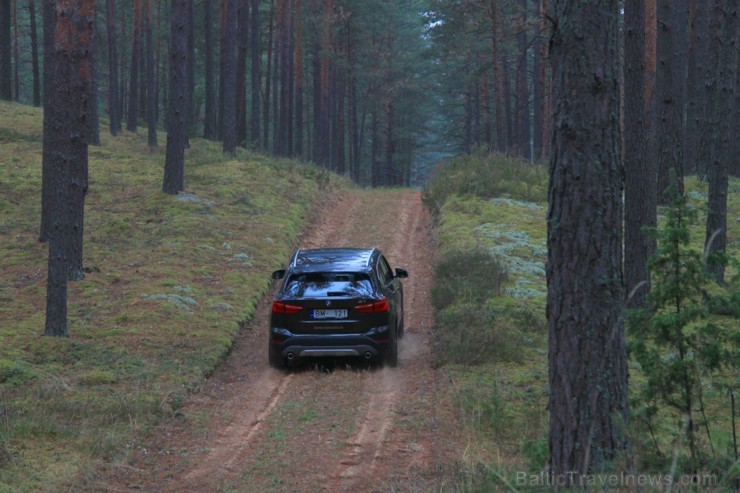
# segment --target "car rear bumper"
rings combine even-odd
[[[301,358],[322,357],[360,357],[370,360],[384,354],[390,343],[386,330],[382,337],[375,338],[365,334],[294,334],[284,339],[276,338],[273,332],[269,345],[271,353],[275,356],[281,357],[289,361]],[[378,331],[371,331],[371,335],[378,335]]]

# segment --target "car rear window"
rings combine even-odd
[[[362,296],[372,294],[372,285],[368,274],[352,272],[329,272],[305,273],[292,275],[288,280],[284,289],[287,295],[294,297],[316,297],[339,296]]]

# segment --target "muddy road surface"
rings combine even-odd
[[[137,450],[133,464],[120,467],[115,478],[106,479],[108,491],[209,492],[356,492],[425,491],[439,450],[444,447],[436,433],[435,373],[432,367],[431,342],[432,309],[429,295],[434,254],[430,219],[418,191],[404,190],[376,191],[335,191],[300,242],[302,248],[337,246],[379,246],[394,267],[407,268],[410,277],[404,280],[406,332],[399,345],[399,367],[380,368],[349,360],[320,361],[288,372],[269,368],[266,351],[266,333],[272,296],[266,296],[225,362],[175,418],[166,423]]]

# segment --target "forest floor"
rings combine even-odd
[[[433,488],[435,469],[452,445],[444,436],[452,432],[439,424],[449,421],[438,415],[436,373],[432,364],[432,307],[430,296],[435,251],[430,214],[423,205],[420,192],[409,190],[368,191],[340,189],[329,195],[299,243],[302,248],[330,246],[380,246],[393,266],[407,268],[411,276],[404,282],[406,321],[406,332],[399,349],[400,362],[398,368],[379,368],[346,361],[328,361],[289,371],[272,370],[267,363],[266,333],[272,296],[277,286],[265,297],[252,320],[242,330],[230,354],[198,393],[171,419],[142,439],[129,464],[118,466],[96,482],[99,487],[108,491],[323,491],[329,492],[426,491]]]

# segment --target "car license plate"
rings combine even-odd
[[[338,319],[347,318],[347,309],[316,309],[311,311],[311,318],[316,319],[327,319],[331,318]]]

